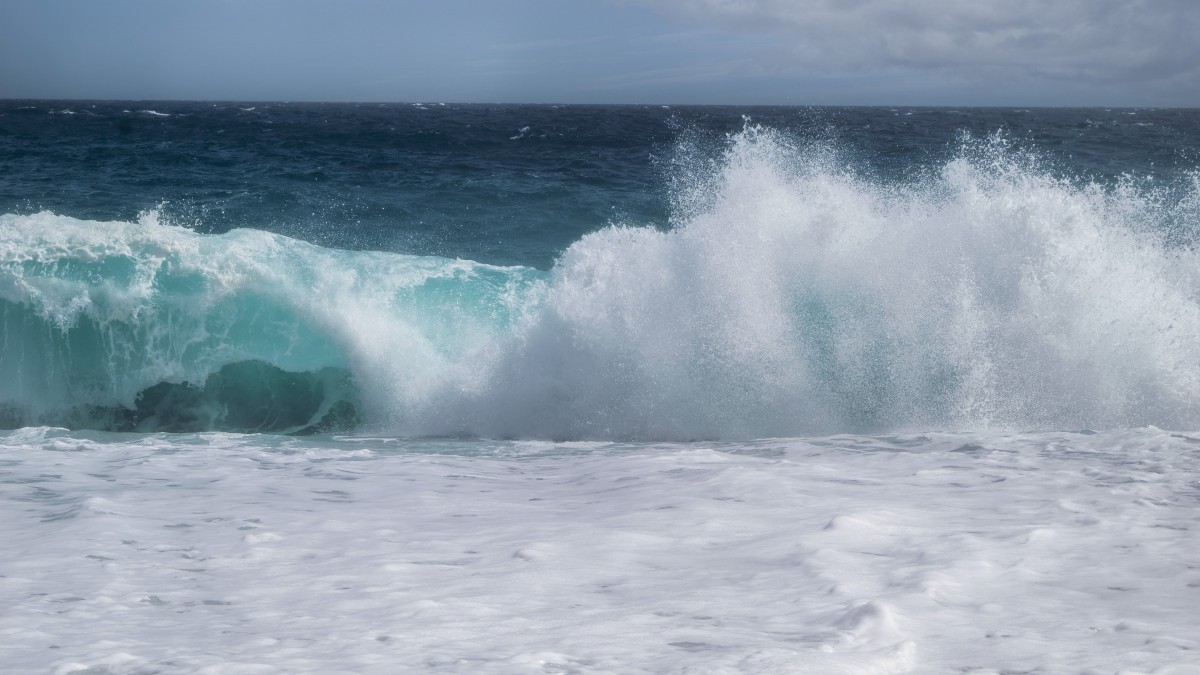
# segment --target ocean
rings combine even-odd
[[[129,675],[156,673],[1200,673],[1200,348],[1200,110],[0,101],[0,607],[0,672]]]

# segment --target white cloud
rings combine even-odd
[[[755,49],[758,68],[836,75],[901,71],[935,73],[976,81],[997,78],[1011,80],[1069,81],[1098,87],[1119,83],[1190,89],[1186,97],[1200,97],[1200,2],[1196,0],[628,0],[680,16],[755,36],[761,42]]]

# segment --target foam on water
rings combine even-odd
[[[1086,434],[935,434],[647,445],[275,436],[252,434],[114,434],[42,428],[0,433],[0,568],[0,656],[7,672],[140,674],[345,673],[389,675],[396,672],[637,674],[684,673],[792,674],[797,673],[1195,673],[1200,640],[1195,621],[1200,569],[1195,537],[1200,438],[1148,429]]]
[[[715,158],[683,153],[676,169],[675,224],[670,230],[613,225],[569,246],[550,273],[449,259],[327,249],[251,229],[206,236],[156,222],[152,214],[134,223],[97,223],[48,214],[0,217],[0,297],[6,348],[0,358],[0,399],[9,426],[43,423],[112,428],[255,428],[294,431],[357,425],[407,435],[468,435],[555,438],[652,438],[745,437],[914,428],[1102,428],[1149,424],[1178,428],[1199,426],[1200,258],[1190,246],[1200,210],[1198,181],[1173,193],[1129,180],[1111,187],[1060,178],[998,137],[964,142],[956,158],[901,184],[861,176],[832,148],[748,125]],[[306,391],[293,411],[290,401],[231,422],[247,400],[279,399],[297,386]],[[151,388],[186,383],[195,396]],[[276,381],[263,394],[246,381]]]

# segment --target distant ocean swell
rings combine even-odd
[[[770,130],[752,127],[732,136],[716,161],[682,156],[675,182],[675,225],[669,231],[615,225],[574,242],[549,272],[451,259],[329,249],[249,228],[210,236],[162,223],[150,212],[136,222],[98,223],[47,213],[0,216],[0,426],[54,425],[147,431],[237,430],[297,433],[363,429],[409,435],[621,439],[734,438],[910,429],[1200,427],[1200,255],[1190,246],[1200,225],[1200,184],[1162,192],[1132,181],[1105,187],[1057,178],[999,138],[963,142],[956,158],[901,185],[861,177],[833,148],[797,143]]]

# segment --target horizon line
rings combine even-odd
[[[304,104],[317,105],[391,105],[424,106],[466,105],[475,106],[570,106],[718,108],[748,107],[802,108],[930,108],[1015,109],[1145,109],[1168,110],[1200,110],[1200,106],[1162,105],[1083,105],[961,104],[911,104],[879,103],[867,104],[825,103],[694,103],[646,102],[520,102],[441,100],[328,100],[308,99],[229,99],[113,98],[21,97],[0,96],[0,102],[66,102],[89,103],[182,103],[292,105]]]

